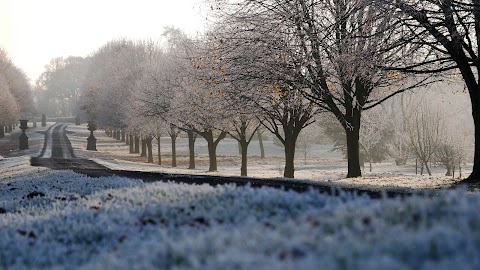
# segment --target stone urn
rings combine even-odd
[[[93,133],[97,128],[96,124],[92,121],[88,121],[88,129],[90,132],[90,134],[88,138],[87,139],[87,149],[85,150],[97,151],[96,146],[96,139],[93,134]]]
[[[28,120],[19,120],[20,122],[20,129],[22,130],[22,134],[19,137],[19,148],[20,150],[24,150],[29,148],[28,143],[28,138],[25,132],[25,131],[28,127],[27,124]]]

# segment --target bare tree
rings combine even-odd
[[[84,93],[82,109],[86,112],[88,118],[97,122],[100,127],[104,128],[121,129],[125,129],[127,126],[129,111],[131,108],[132,98],[138,77],[143,74],[140,70],[143,56],[142,51],[138,48],[132,40],[122,39],[109,42],[92,55],[92,61],[87,76],[89,79],[85,81],[83,88]]]
[[[175,93],[174,102],[174,107],[181,113],[177,117],[184,127],[203,137],[207,142],[209,158],[209,171],[217,171],[217,160],[216,151],[218,144],[226,135],[227,120],[225,115],[226,111],[224,107],[225,101],[223,97],[218,92],[212,91],[211,92],[201,91],[207,89],[195,88],[202,84],[196,80],[189,86],[185,87],[183,92],[179,91]]]
[[[0,131],[0,137],[4,137],[4,127],[7,125],[11,125],[16,122],[19,118],[28,119],[33,116],[36,109],[35,106],[29,82],[25,73],[14,65],[14,64],[9,58],[6,52],[0,49]]]
[[[304,164],[307,164],[307,156],[311,149],[314,144],[317,143],[317,137],[320,136],[319,126],[314,124],[312,124],[302,130],[298,137],[298,141],[297,145],[298,147],[303,153]]]
[[[420,74],[430,73],[437,74],[452,70],[458,70],[462,76],[469,94],[472,108],[472,114],[474,123],[475,147],[474,163],[472,172],[465,182],[470,183],[480,182],[480,82],[478,76],[480,69],[479,54],[480,42],[480,0],[463,0],[459,1],[449,0],[441,1],[419,0],[410,1],[402,0],[377,0],[378,6],[390,12],[395,9],[402,24],[402,41],[396,45],[402,47],[409,46],[415,48],[411,52],[416,61],[402,61],[391,67],[395,70]]]
[[[366,0],[346,1],[297,0],[291,1],[248,0],[244,1],[225,1],[219,9],[224,34],[219,37],[227,48],[243,46],[245,52],[240,59],[236,53],[234,58],[243,61],[243,67],[248,66],[238,72],[244,77],[269,78],[293,87],[294,91],[298,90],[318,107],[331,112],[343,127],[347,138],[348,166],[348,177],[361,176],[359,160],[359,136],[362,111],[374,107],[390,97],[413,86],[414,80],[409,83],[402,76],[385,76],[385,71],[379,68],[383,63],[391,61],[399,57],[401,52],[389,50],[397,37],[391,34],[394,24],[388,16],[384,16]]]
[[[315,121],[314,116],[321,111],[316,108],[307,100],[303,96],[297,88],[296,92],[292,87],[287,91],[277,91],[274,83],[273,89],[275,94],[269,100],[265,100],[260,105],[265,115],[263,122],[263,126],[278,138],[284,147],[285,157],[285,162],[284,177],[293,178],[295,169],[294,165],[296,145],[298,137],[301,131]],[[280,87],[289,87],[287,86],[277,86]]]
[[[389,155],[389,143],[392,138],[391,125],[392,127],[391,115],[381,107],[375,107],[377,108],[367,111],[362,117],[362,126],[360,130],[360,136],[359,140],[360,144],[360,149],[363,154],[365,161],[369,163],[369,171],[372,172],[372,162],[378,162],[386,159]]]
[[[424,165],[428,174],[431,175],[431,173],[429,165],[435,153],[441,145],[443,132],[444,127],[439,112],[434,110],[427,102],[422,102],[413,113],[408,125],[408,131],[407,129],[410,144],[414,154],[418,158],[422,165],[422,170]]]
[[[171,122],[175,119],[171,105],[173,97],[173,92],[178,83],[178,77],[175,73],[175,64],[169,51],[167,51],[154,41],[143,41],[136,43],[144,56],[140,64],[139,62],[141,72],[136,81],[133,96],[135,106],[131,107],[130,117],[145,118],[148,123],[152,126],[152,136],[157,139],[158,164],[161,165],[161,149],[160,145],[162,132],[168,133],[172,139],[172,167],[176,167],[175,142],[178,132],[171,128]]]
[[[447,170],[445,176],[452,176],[452,172],[454,171],[454,168],[459,159],[459,155],[453,145],[447,142],[446,142],[439,145],[434,157],[435,162],[436,162],[444,166]]]
[[[405,165],[411,153],[410,145],[408,141],[407,122],[411,116],[411,112],[410,107],[412,104],[412,100],[413,96],[406,93],[404,93],[396,98],[392,99],[391,106],[391,117],[393,125],[392,126],[392,130],[393,134],[389,152],[395,161],[396,165]]]
[[[66,58],[61,57],[52,59],[36,82],[35,92],[39,110],[51,116],[60,116],[65,117],[74,115],[78,115],[80,111],[79,104],[82,86],[85,81],[90,59],[86,58],[70,56]]]
[[[302,94],[304,84],[292,79],[289,74],[281,73],[285,69],[281,66],[288,64],[290,56],[282,51],[284,44],[288,44],[289,40],[288,36],[280,34],[273,39],[268,36],[264,37],[262,32],[246,30],[252,28],[247,19],[240,19],[235,18],[223,18],[222,27],[216,27],[209,37],[216,41],[214,49],[218,56],[217,61],[219,65],[213,70],[221,70],[220,85],[226,85],[229,93],[236,91],[233,95],[240,97],[243,104],[254,104],[262,113],[262,125],[276,136],[283,145],[285,152],[285,164],[284,177],[294,178],[294,162],[296,142],[300,131],[314,121],[313,116],[321,110],[317,107]],[[278,48],[272,48],[274,42]],[[261,18],[256,18],[258,24]],[[242,28],[246,31],[236,31]],[[255,42],[258,38],[259,44]]]
[[[19,110],[18,105],[14,97],[10,92],[5,78],[3,74],[0,74],[0,132],[0,138],[3,138],[5,135],[5,128],[6,124],[10,124],[15,121],[19,114]]]
[[[254,103],[242,100],[236,94],[226,96],[230,105],[228,107],[229,113],[230,127],[227,131],[228,134],[237,141],[240,147],[241,161],[241,176],[247,176],[247,158],[248,146],[257,131],[261,125],[261,111],[256,107]]]

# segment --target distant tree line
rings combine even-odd
[[[14,65],[4,50],[0,49],[0,138],[4,137],[6,132],[10,132],[19,119],[30,119],[35,112],[35,106],[33,98],[31,94],[31,90],[28,78],[23,71]]]

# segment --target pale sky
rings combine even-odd
[[[23,69],[33,82],[37,79],[52,58],[71,55],[78,56],[87,56],[110,40],[121,37],[136,39],[160,39],[164,26],[175,26],[193,36],[204,31],[205,25],[205,9],[201,0],[0,0],[0,47],[6,50],[13,61],[19,68]]]

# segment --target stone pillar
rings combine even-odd
[[[20,126],[21,131],[22,129],[22,133],[19,137],[19,148],[20,150],[24,150],[29,148],[28,143],[28,138],[26,135],[25,131],[28,127],[27,124],[28,120],[20,120],[21,125]]]
[[[94,137],[93,133],[97,128],[96,129],[96,125],[93,121],[89,121],[88,124],[88,130],[90,131],[90,135],[87,139],[87,149],[85,150],[97,151],[96,146],[96,140],[98,140]]]

